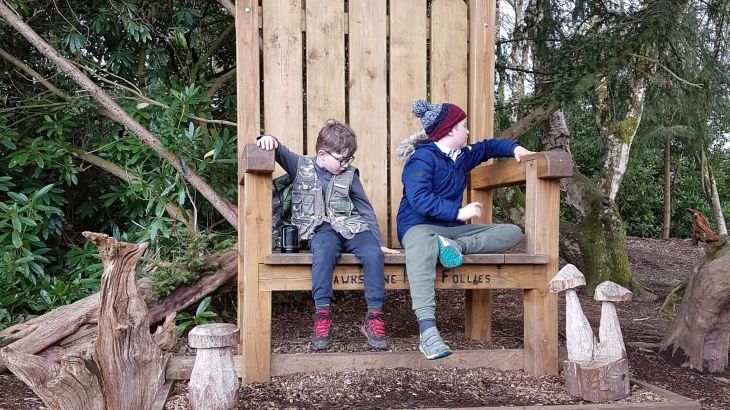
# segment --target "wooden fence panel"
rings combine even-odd
[[[390,247],[400,247],[397,237],[396,217],[402,194],[401,176],[403,164],[396,156],[398,145],[406,138],[422,128],[419,120],[411,112],[412,103],[418,99],[425,99],[427,95],[427,15],[426,4],[421,0],[398,0],[390,4],[390,146],[390,175],[389,179],[390,197]]]
[[[307,138],[307,155],[316,156],[315,147],[318,132],[328,119],[335,119],[345,122],[345,22],[344,5],[341,0],[317,0],[306,2],[306,62],[307,82],[306,86]]]
[[[264,66],[263,70],[264,82],[264,132],[277,136],[289,149],[299,153],[303,152],[303,80],[302,59],[301,0],[263,0],[263,52]],[[284,173],[281,169],[277,169],[275,177]]]
[[[461,1],[436,0],[432,3],[431,18],[431,73],[430,77],[431,89],[431,101],[436,103],[447,102],[456,104],[466,111],[468,98],[468,30],[467,5]],[[492,98],[488,96],[484,98]]]
[[[358,150],[354,164],[361,170],[360,178],[363,184],[365,191],[375,210],[383,239],[387,240],[388,223],[387,218],[388,203],[387,150],[388,146],[387,77],[387,51],[386,47],[387,25],[387,0],[349,0],[349,122],[358,136]]]

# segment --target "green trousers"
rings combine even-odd
[[[511,248],[522,240],[522,233],[519,227],[509,224],[493,224],[487,225],[467,224],[453,227],[447,227],[432,225],[418,225],[409,229],[404,236],[402,242],[406,257],[406,272],[408,277],[413,310],[419,320],[430,319],[435,319],[435,294],[434,285],[436,272],[435,268],[438,258],[438,247],[436,235],[458,240],[466,244],[466,253],[496,253]]]

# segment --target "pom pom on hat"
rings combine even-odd
[[[419,118],[422,118],[426,113],[429,109],[429,105],[426,101],[422,100],[419,100],[415,101],[412,107],[412,111],[415,116]]]
[[[449,133],[453,127],[466,117],[465,113],[461,108],[454,104],[447,103],[439,104],[431,104],[423,100],[418,100],[413,103],[412,110],[413,114],[421,120],[422,125],[430,140],[434,141],[438,141]]]

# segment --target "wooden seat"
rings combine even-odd
[[[505,369],[524,369],[537,375],[558,373],[557,298],[548,292],[548,281],[558,270],[559,180],[572,175],[572,159],[568,153],[537,153],[518,163],[512,159],[478,167],[471,174],[469,200],[483,202],[486,214],[475,223],[491,223],[491,189],[525,184],[525,253],[466,255],[464,265],[452,270],[436,266],[435,287],[446,289],[465,289],[465,330],[470,339],[491,340],[491,288],[523,289],[524,319],[523,349],[458,351],[449,358],[430,363],[418,352],[351,353],[274,355],[271,351],[271,309],[272,291],[311,290],[311,254],[276,254],[271,251],[272,179],[282,173],[275,167],[273,153],[256,148],[255,137],[263,132],[274,134],[293,151],[312,156],[318,130],[330,117],[348,122],[359,136],[355,164],[360,170],[360,179],[377,215],[382,237],[390,248],[398,248],[395,217],[402,194],[400,178],[402,164],[394,155],[401,140],[421,128],[409,109],[414,100],[427,97],[436,102],[450,101],[468,109],[470,134],[481,138],[493,136],[494,30],[495,2],[486,0],[456,1],[434,0],[429,8],[422,0],[348,0],[346,9],[343,0],[260,0],[236,0],[239,220],[238,324],[242,334],[236,362],[245,383],[268,381],[272,375],[311,370],[331,371],[399,367],[428,368],[440,365],[463,367],[490,366]],[[361,266],[353,255],[343,254],[333,274],[334,289],[363,290]],[[408,289],[404,255],[385,255],[386,289]]]
[[[472,254],[464,255],[464,265],[488,264],[495,265],[501,265],[530,264],[539,265],[546,264],[550,261],[548,255],[538,254],[531,254],[516,253],[512,254]],[[308,252],[302,252],[300,253],[272,253],[265,256],[263,263],[269,265],[311,265],[312,261],[312,255]],[[405,254],[388,254],[384,255],[384,259],[385,265],[405,265]],[[338,261],[338,265],[359,265],[360,263],[356,256],[345,252]]]
[[[435,289],[541,289],[544,285],[544,265],[549,264],[549,256],[540,254],[473,254],[464,256],[464,265],[455,269],[448,269],[437,265],[436,270]],[[265,256],[264,262],[259,268],[259,289],[263,291],[311,290],[311,271],[302,269],[296,269],[297,265],[311,265],[312,257],[310,253],[287,254],[283,253],[274,253]],[[333,273],[333,290],[364,290],[364,282],[359,260],[352,254],[343,254],[338,261],[338,265]],[[404,269],[405,261],[405,254],[385,254],[385,288],[389,290],[398,289],[408,289],[408,279]]]

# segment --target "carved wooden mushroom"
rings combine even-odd
[[[626,397],[630,392],[630,386],[628,362],[616,310],[615,303],[632,299],[632,293],[628,290],[615,283],[609,281],[599,284],[595,291],[595,299],[602,302],[602,311],[599,329],[599,342],[594,344],[593,358],[590,362],[565,361],[564,373],[568,394],[593,402],[600,402],[617,400]]]
[[[633,298],[633,293],[627,289],[611,281],[607,281],[598,285],[595,290],[594,299],[602,302],[602,309],[599,330],[599,343],[594,354],[594,360],[602,362],[609,362],[621,359],[627,357],[625,347],[615,304],[619,302],[628,301]]]
[[[595,337],[591,327],[583,311],[575,289],[586,284],[585,278],[581,272],[572,264],[568,264],[557,273],[550,282],[550,291],[554,293],[565,291],[566,305],[565,309],[566,321],[566,341],[568,357],[568,361],[573,361],[588,362],[592,360],[595,341]]]
[[[196,357],[189,384],[189,401],[193,410],[226,410],[236,408],[238,404],[238,396],[239,380],[234,364],[232,347],[237,344],[239,337],[239,332],[236,326],[232,324],[207,324],[197,326],[189,333],[188,340],[189,346],[197,349]]]

